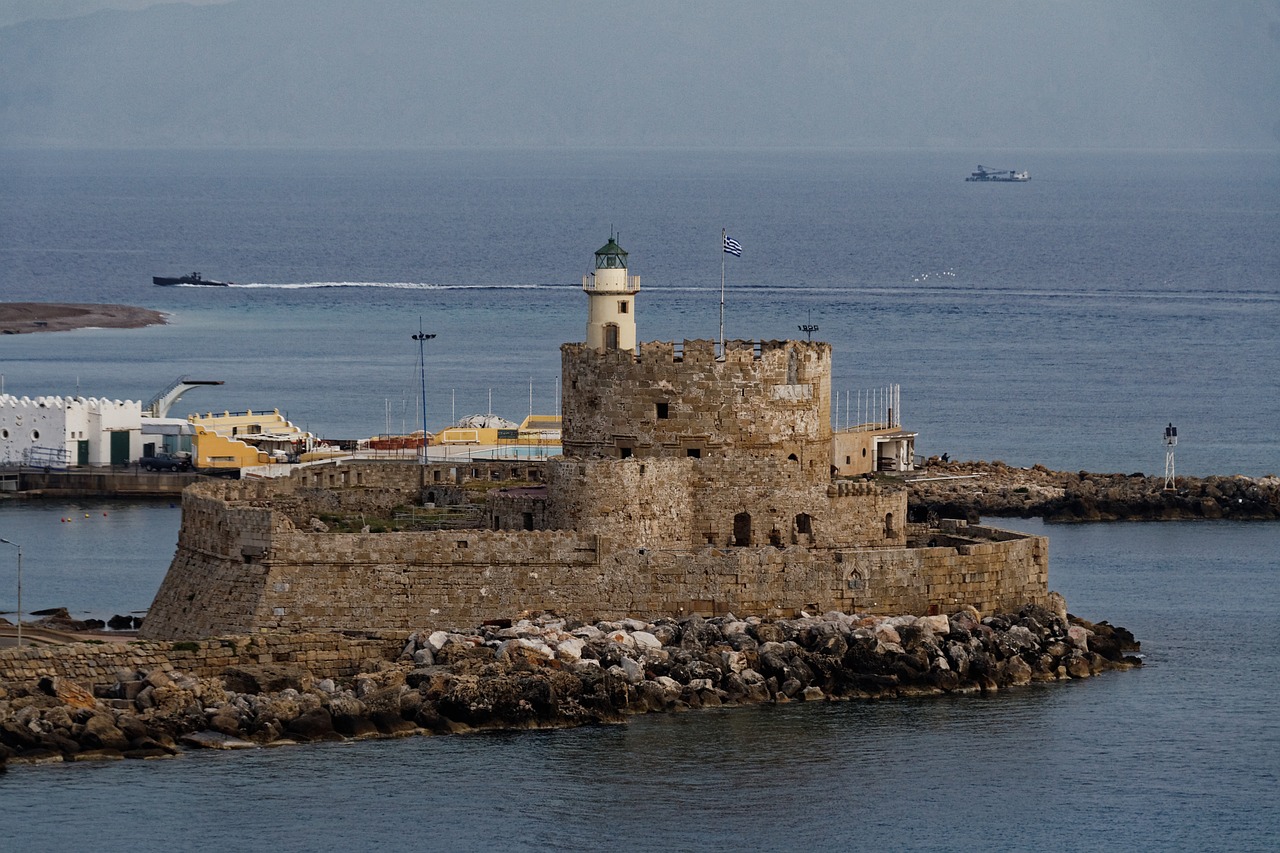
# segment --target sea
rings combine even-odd
[[[276,410],[324,439],[354,439],[421,428],[437,429],[467,415],[491,412],[515,421],[559,408],[559,343],[583,339],[586,316],[581,283],[596,250],[615,234],[642,282],[635,315],[641,340],[719,338],[768,340],[809,336],[833,344],[833,424],[851,423],[880,389],[897,386],[903,427],[917,433],[916,453],[1084,471],[1164,473],[1166,425],[1178,427],[1178,475],[1280,475],[1280,156],[1273,152],[474,150],[412,152],[0,151],[0,301],[103,302],[151,307],[169,315],[164,327],[0,336],[0,384],[6,393],[148,400],[180,376],[225,382],[188,392],[172,413]],[[1128,627],[1143,641],[1143,669],[987,696],[862,703],[806,703],[641,717],[622,726],[188,754],[176,760],[12,769],[0,777],[0,849],[60,850],[89,843],[102,849],[583,849],[1258,850],[1280,847],[1280,716],[1273,688],[1280,673],[1280,525],[1201,521],[1050,526],[1033,519],[992,522],[1050,536],[1050,581],[1077,615]],[[146,611],[175,547],[181,509],[170,501],[7,501],[0,501],[0,537],[23,544],[23,610],[63,606],[81,616]],[[976,164],[1030,170],[1029,183],[965,183]],[[0,611],[15,611],[16,553],[0,550]],[[198,271],[233,287],[154,287],[149,279]],[[744,247],[741,258],[721,252],[725,232]]]

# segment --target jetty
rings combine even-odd
[[[975,522],[981,517],[1038,517],[1054,523],[1119,521],[1160,521],[1206,519],[1262,521],[1280,520],[1280,477],[1214,476],[1200,478],[1178,476],[1170,489],[1163,477],[1134,474],[1053,471],[1042,465],[1014,467],[999,461],[944,461],[934,456],[907,481],[909,513],[913,521],[934,518],[966,519]]]

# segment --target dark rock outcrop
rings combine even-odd
[[[1164,477],[1149,477],[1140,473],[1112,474],[1057,472],[1040,465],[1018,469],[999,462],[943,462],[932,458],[919,479],[908,483],[909,518],[922,522],[932,517],[977,520],[979,516],[1012,517],[1040,517],[1052,522],[1203,519],[1280,520],[1280,477],[1215,476],[1203,478],[1177,477],[1173,489],[1166,490]]]
[[[415,633],[395,661],[371,659],[349,680],[319,679],[296,665],[231,666],[217,679],[202,679],[172,671],[120,672],[116,684],[98,685],[97,694],[64,678],[8,685],[0,696],[0,763],[170,756],[187,748],[244,748],[281,740],[308,742],[417,733],[442,734],[481,729],[529,729],[619,723],[632,714],[773,702],[906,697],[961,692],[982,693],[1039,681],[1064,681],[1139,665],[1133,634],[1104,622],[1090,623],[1042,607],[1028,606],[1016,612],[982,617],[970,607],[951,615],[882,617],[839,613],[770,622],[726,617],[579,625],[548,617],[507,627]]]

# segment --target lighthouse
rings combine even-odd
[[[627,252],[618,245],[615,236],[611,235],[609,241],[595,253],[594,271],[583,276],[583,289],[588,297],[587,346],[597,350],[619,350],[634,351],[636,346],[636,328],[634,314],[634,298],[640,287],[640,276],[627,274]]]

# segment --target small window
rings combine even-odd
[[[40,434],[38,430],[32,430],[31,435],[32,440],[40,440]]]
[[[698,448],[687,448],[687,456],[691,458],[701,458],[701,450]]]
[[[867,455],[867,449],[864,447],[862,450],[862,456],[864,459]]]
[[[629,447],[619,447],[619,455],[621,459],[631,458],[633,454],[633,449]]]
[[[668,419],[669,415],[669,404],[666,402],[656,403],[656,415],[657,419]]]
[[[851,464],[851,458],[850,456],[846,456],[845,464],[847,465]]]
[[[618,303],[618,312],[620,315],[624,315],[628,314],[629,310],[629,303],[625,300],[623,300]]]

